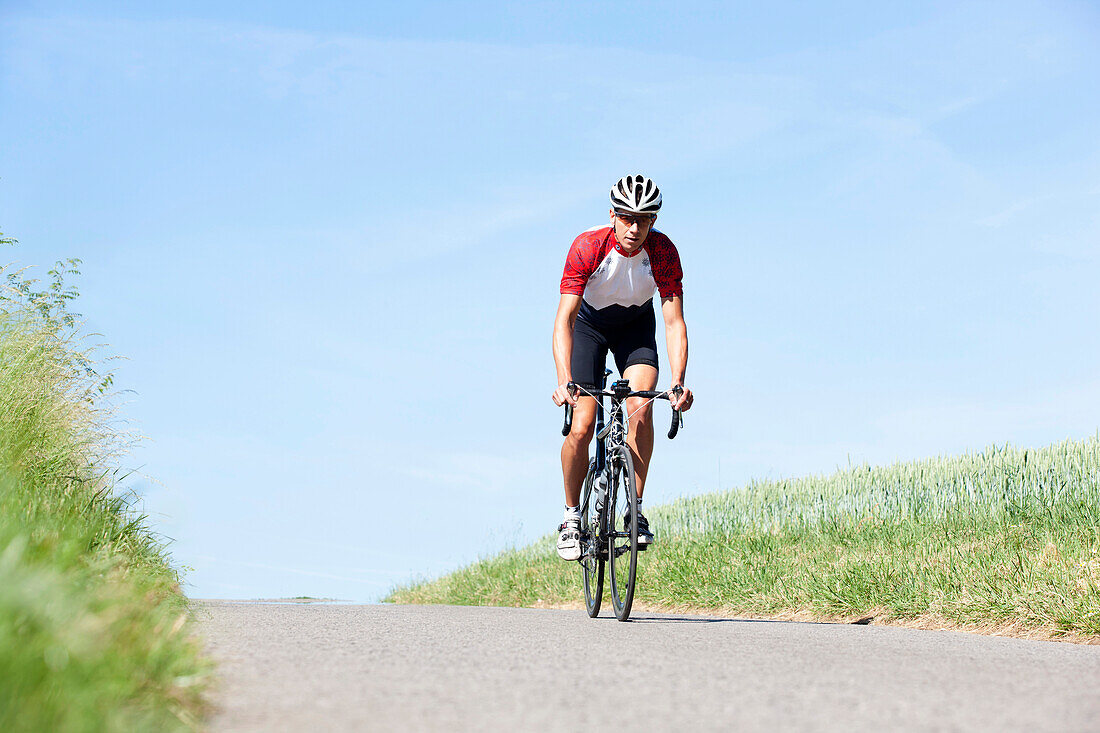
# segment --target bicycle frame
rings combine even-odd
[[[604,395],[602,394],[606,389],[606,385],[607,377],[612,374],[611,370],[605,368],[603,377],[599,386],[599,392],[596,398],[597,409],[595,431],[595,435],[600,435],[605,427],[604,402]],[[601,474],[604,470],[606,465],[606,439],[597,439],[596,442],[595,458],[597,475]]]
[[[630,391],[625,380],[620,380],[613,385],[614,391],[608,391],[606,387],[607,377],[612,374],[611,370],[605,368],[599,388],[591,392],[584,390],[585,394],[594,398],[596,402],[596,421],[594,433],[596,438],[595,459],[595,476],[602,476],[609,473],[607,458],[610,449],[614,449],[626,444],[625,438],[629,431],[629,416],[625,414],[625,401],[630,397],[671,400],[669,392],[643,391]],[[668,438],[673,439],[682,423],[681,411],[673,410],[671,426],[668,433]],[[572,426],[573,409],[568,403],[565,407],[565,421],[562,431],[562,435],[568,435]],[[607,421],[604,402],[605,397],[612,398],[610,421]],[[571,389],[576,385],[569,383]]]

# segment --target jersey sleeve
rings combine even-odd
[[[682,280],[683,276],[680,260],[677,249],[670,240],[665,237],[661,247],[657,248],[656,257],[652,251],[650,255],[653,275],[661,298],[683,296]]]
[[[582,296],[588,281],[598,264],[598,243],[593,241],[594,238],[585,233],[577,237],[573,242],[568,253],[561,282],[560,290],[561,294],[570,294]]]

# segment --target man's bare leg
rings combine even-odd
[[[591,397],[580,397],[574,409],[572,428],[563,443],[561,454],[566,506],[575,507],[579,505],[581,492],[589,460],[588,448],[593,436],[596,411],[596,400]]]
[[[642,498],[649,463],[652,455],[654,440],[652,416],[652,402],[642,398],[629,398],[626,402],[626,414],[630,416],[627,443],[631,451],[635,472],[637,497]],[[637,364],[627,367],[623,377],[628,380],[632,391],[649,391],[655,388],[658,377],[658,371],[655,367],[644,364]]]

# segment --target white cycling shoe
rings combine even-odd
[[[581,555],[580,534],[580,523],[579,519],[570,519],[563,522],[559,527],[559,534],[557,542],[557,551],[562,560],[573,561],[579,560]]]

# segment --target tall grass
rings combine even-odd
[[[1100,635],[1100,439],[1095,437],[1032,450],[995,445],[982,452],[878,467],[856,466],[828,475],[776,481],[755,481],[742,488],[678,500],[646,511],[659,542],[642,556],[638,600],[655,606],[715,608],[733,612],[827,618],[872,615],[882,620],[929,622],[1014,629],[1043,635]],[[578,566],[557,560],[550,536],[528,547],[505,552],[437,580],[396,589],[389,598],[394,602],[528,605],[571,603],[580,597]]]
[[[111,426],[111,416],[100,395],[105,379],[94,371],[88,354],[80,350],[71,324],[54,318],[61,310],[43,312],[7,293],[0,310],[0,731],[120,731],[189,729],[195,727],[208,670],[188,632],[189,613],[162,545],[116,491],[117,459],[126,442]]]

